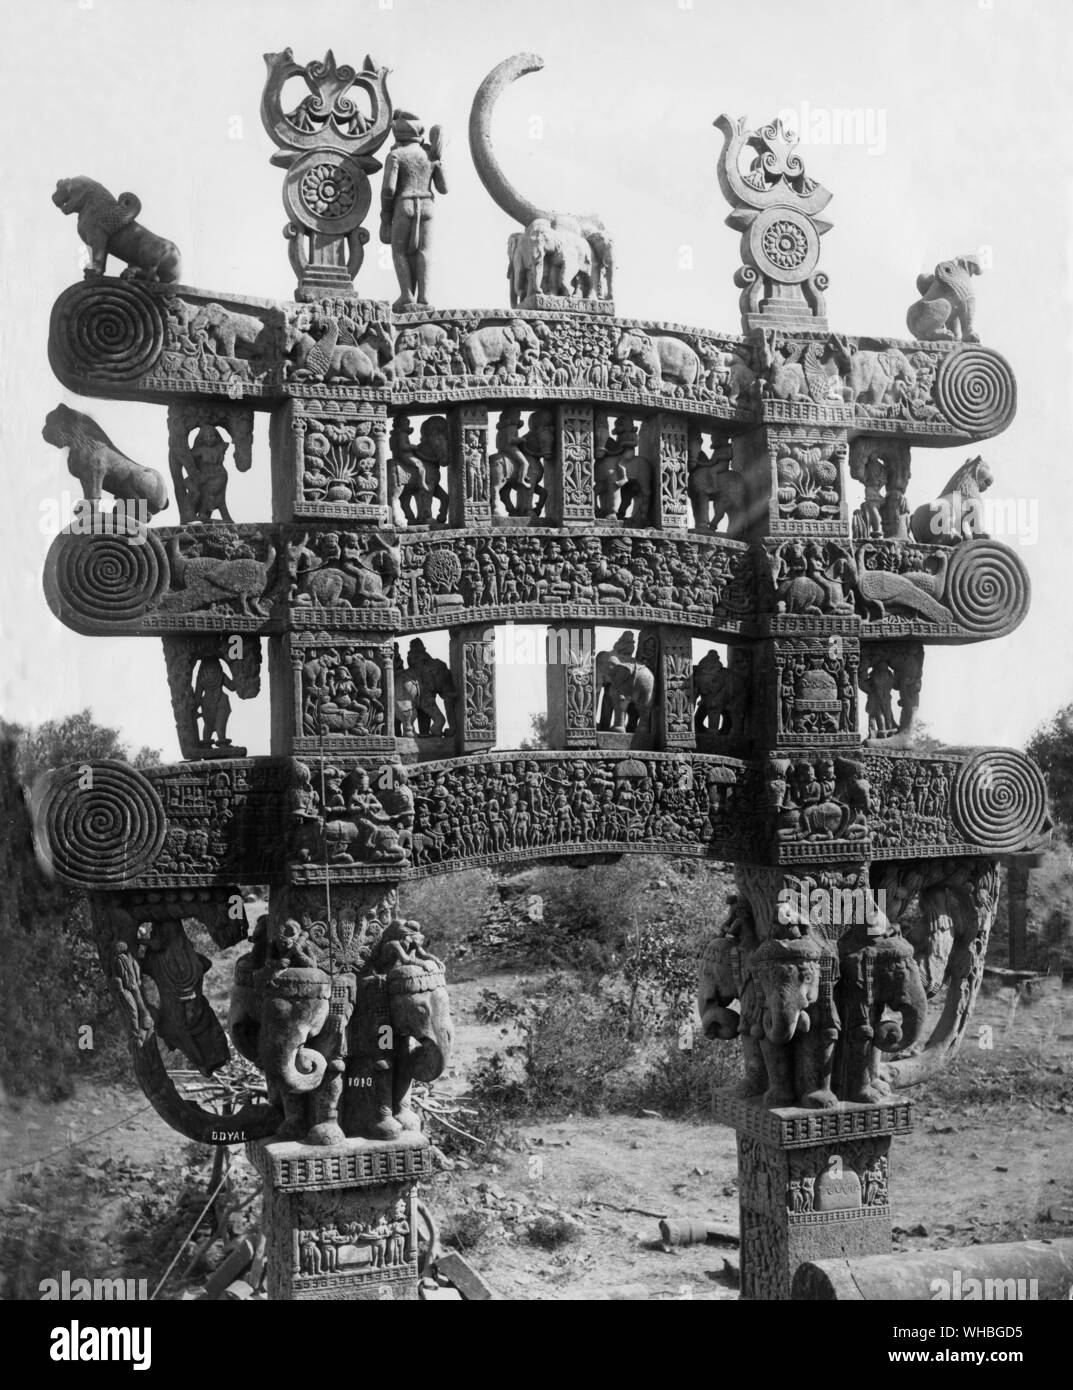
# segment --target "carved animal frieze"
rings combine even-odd
[[[813,538],[766,545],[773,583],[766,599],[781,626],[790,631],[788,619],[860,617],[863,631],[886,637],[901,636],[964,641],[983,640],[1008,634],[1022,621],[1028,606],[1031,584],[1018,552],[1000,542],[976,537],[955,546],[919,544],[907,541],[870,541],[859,544],[852,553],[846,542]]]
[[[442,407],[449,401],[590,400],[620,409],[665,407],[729,422],[849,427],[875,433],[895,432],[924,444],[988,438],[1008,426],[1016,409],[1016,386],[1008,364],[997,352],[972,343],[909,341],[789,331],[776,323],[748,339],[681,325],[548,309],[390,311],[373,301],[325,297],[310,303],[274,304],[104,277],[72,287],[55,303],[50,332],[50,359],[65,385],[94,384],[97,393],[143,400],[167,388],[250,401],[259,409],[290,396]]]

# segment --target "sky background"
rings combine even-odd
[[[807,171],[834,193],[821,263],[830,278],[827,313],[834,331],[902,336],[918,273],[955,254],[982,250],[990,266],[977,285],[977,326],[984,342],[1007,356],[1019,381],[1019,410],[1011,429],[981,450],[996,472],[995,495],[1014,499],[1039,525],[1013,537],[1033,578],[1033,607],[1019,631],[1001,641],[927,651],[920,717],[945,742],[1018,744],[1073,695],[1070,571],[1071,467],[1072,6],[1065,0],[900,0],[895,6],[772,0],[762,10],[718,0],[496,0],[256,0],[40,0],[18,7],[8,1],[0,16],[2,223],[0,399],[5,504],[0,510],[0,715],[26,723],[87,707],[130,739],[179,757],[159,640],[78,637],[47,610],[40,583],[46,549],[75,497],[63,456],[39,437],[44,415],[60,400],[92,414],[123,451],[167,475],[165,407],[75,398],[54,380],[45,355],[50,307],[60,292],[82,276],[76,226],[50,203],[57,178],[83,174],[142,198],[144,224],[180,245],[185,283],[223,293],[290,298],[294,287],[283,238],[282,176],[258,117],[266,53],[290,46],[301,63],[333,50],[339,62],[388,64],[393,102],[444,128],[449,194],[438,203],[432,298],[437,307],[504,305],[507,236],[515,226],[487,197],[470,162],[465,128],[474,91],[493,65],[519,50],[540,53],[546,69],[522,79],[500,99],[492,135],[503,168],[528,197],[560,210],[601,213],[616,241],[616,308],[623,314],[738,332],[738,235],[727,228],[715,167],[722,140],[711,124],[722,111],[760,124],[779,111],[797,111],[803,134],[835,110],[860,110],[864,140],[802,146]],[[500,744],[515,745],[544,701],[543,672],[515,665],[500,671]],[[237,521],[270,519],[266,413],[256,415],[254,469],[232,477],[228,504]],[[971,450],[914,450],[910,504],[930,501]],[[231,733],[254,753],[268,752],[268,681],[259,702],[236,703]],[[394,299],[398,288],[374,235],[357,285],[366,297]]]

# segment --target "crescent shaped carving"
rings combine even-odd
[[[520,194],[505,175],[493,151],[490,132],[492,112],[499,96],[506,87],[525,74],[541,70],[544,65],[543,59],[534,53],[518,53],[498,64],[483,80],[474,97],[469,120],[469,141],[472,158],[481,182],[495,203],[512,218],[525,227],[538,218],[551,218],[554,214],[538,207]]]
[[[724,144],[717,165],[717,175],[722,193],[735,211],[741,208],[761,210],[773,205],[791,205],[807,216],[815,216],[830,202],[832,194],[816,182],[808,192],[796,192],[782,179],[763,190],[748,183],[742,175],[739,162],[744,147],[749,146],[756,152],[758,132],[747,128],[747,117],[734,119],[724,112],[713,123],[723,136]],[[800,157],[794,155],[795,177],[805,173]],[[731,226],[740,226],[733,212],[728,220]]]

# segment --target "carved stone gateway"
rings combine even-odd
[[[270,55],[262,114],[282,167],[296,300],[277,304],[178,284],[179,252],[133,220],[139,200],[76,177],[55,198],[92,250],[85,280],[60,293],[50,323],[49,360],[63,385],[85,395],[168,406],[162,437],[180,524],[152,524],[170,500],[161,472],[125,456],[87,415],[58,407],[43,428],[86,493],[77,518],[49,549],[44,584],[51,611],[77,633],[160,638],[183,762],[142,772],[110,760],[58,770],[34,789],[38,841],[61,880],[91,891],[101,963],[127,1019],[135,1072],[154,1106],[182,1135],[207,1144],[245,1143],[263,1179],[273,1298],[417,1298],[424,1222],[416,1188],[433,1170],[412,1091],[449,1065],[452,1029],[443,968],[404,909],[407,881],[471,867],[661,851],[736,864],[740,895],[703,952],[699,1005],[707,1036],[740,1039],[746,1064],[739,1094],[717,1097],[716,1118],[738,1129],[744,1296],[783,1300],[802,1261],[888,1251],[895,1139],[911,1129],[911,1104],[896,1092],[955,1053],[978,991],[1002,858],[1032,850],[1049,829],[1041,772],[1024,755],[1000,748],[913,751],[927,644],[976,642],[1011,632],[1027,611],[1030,581],[1017,553],[981,533],[973,506],[993,475],[978,455],[909,501],[913,445],[970,451],[1010,423],[1016,391],[1008,363],[978,339],[968,257],[940,263],[908,314],[913,341],[831,332],[818,259],[828,193],[807,176],[790,131],[723,117],[718,175],[742,238],[742,335],[624,317],[611,300],[612,243],[601,219],[543,210],[515,193],[490,150],[493,99],[541,60],[518,54],[488,76],[474,101],[469,138],[482,182],[523,229],[509,239],[510,306],[499,310],[430,307],[433,196],[446,194],[439,131],[391,105],[384,68]],[[547,626],[548,751],[497,747],[495,626],[509,621]],[[227,1034],[208,1002],[185,922],[200,920],[221,950],[247,939],[242,884],[269,883],[270,903],[237,964]],[[356,291],[379,148],[393,132],[379,204],[401,288],[394,307]],[[264,1075],[240,1108],[217,1114],[183,1092],[165,1063],[161,1043],[207,1076],[250,1065]],[[229,466],[246,471],[263,421],[271,450],[273,517],[232,519],[225,494]],[[260,697],[264,669],[273,695],[271,752],[253,757],[232,741],[238,701]],[[282,93],[297,80],[309,90],[290,111]],[[447,661],[426,637],[449,633]]]

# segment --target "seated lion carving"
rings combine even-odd
[[[91,259],[85,273],[87,278],[105,274],[108,256],[112,255],[128,264],[121,278],[135,278],[176,283],[180,278],[180,253],[173,243],[152,233],[135,220],[142,209],[137,195],[127,192],[116,198],[101,184],[83,175],[59,180],[52,201],[66,215],[77,214],[77,232],[89,249]]]
[[[42,434],[45,441],[59,448],[68,448],[68,469],[82,485],[84,499],[98,504],[103,488],[119,501],[144,503],[148,517],[166,509],[169,500],[165,483],[160,473],[132,460],[118,450],[99,426],[88,416],[60,404],[47,415]]]

